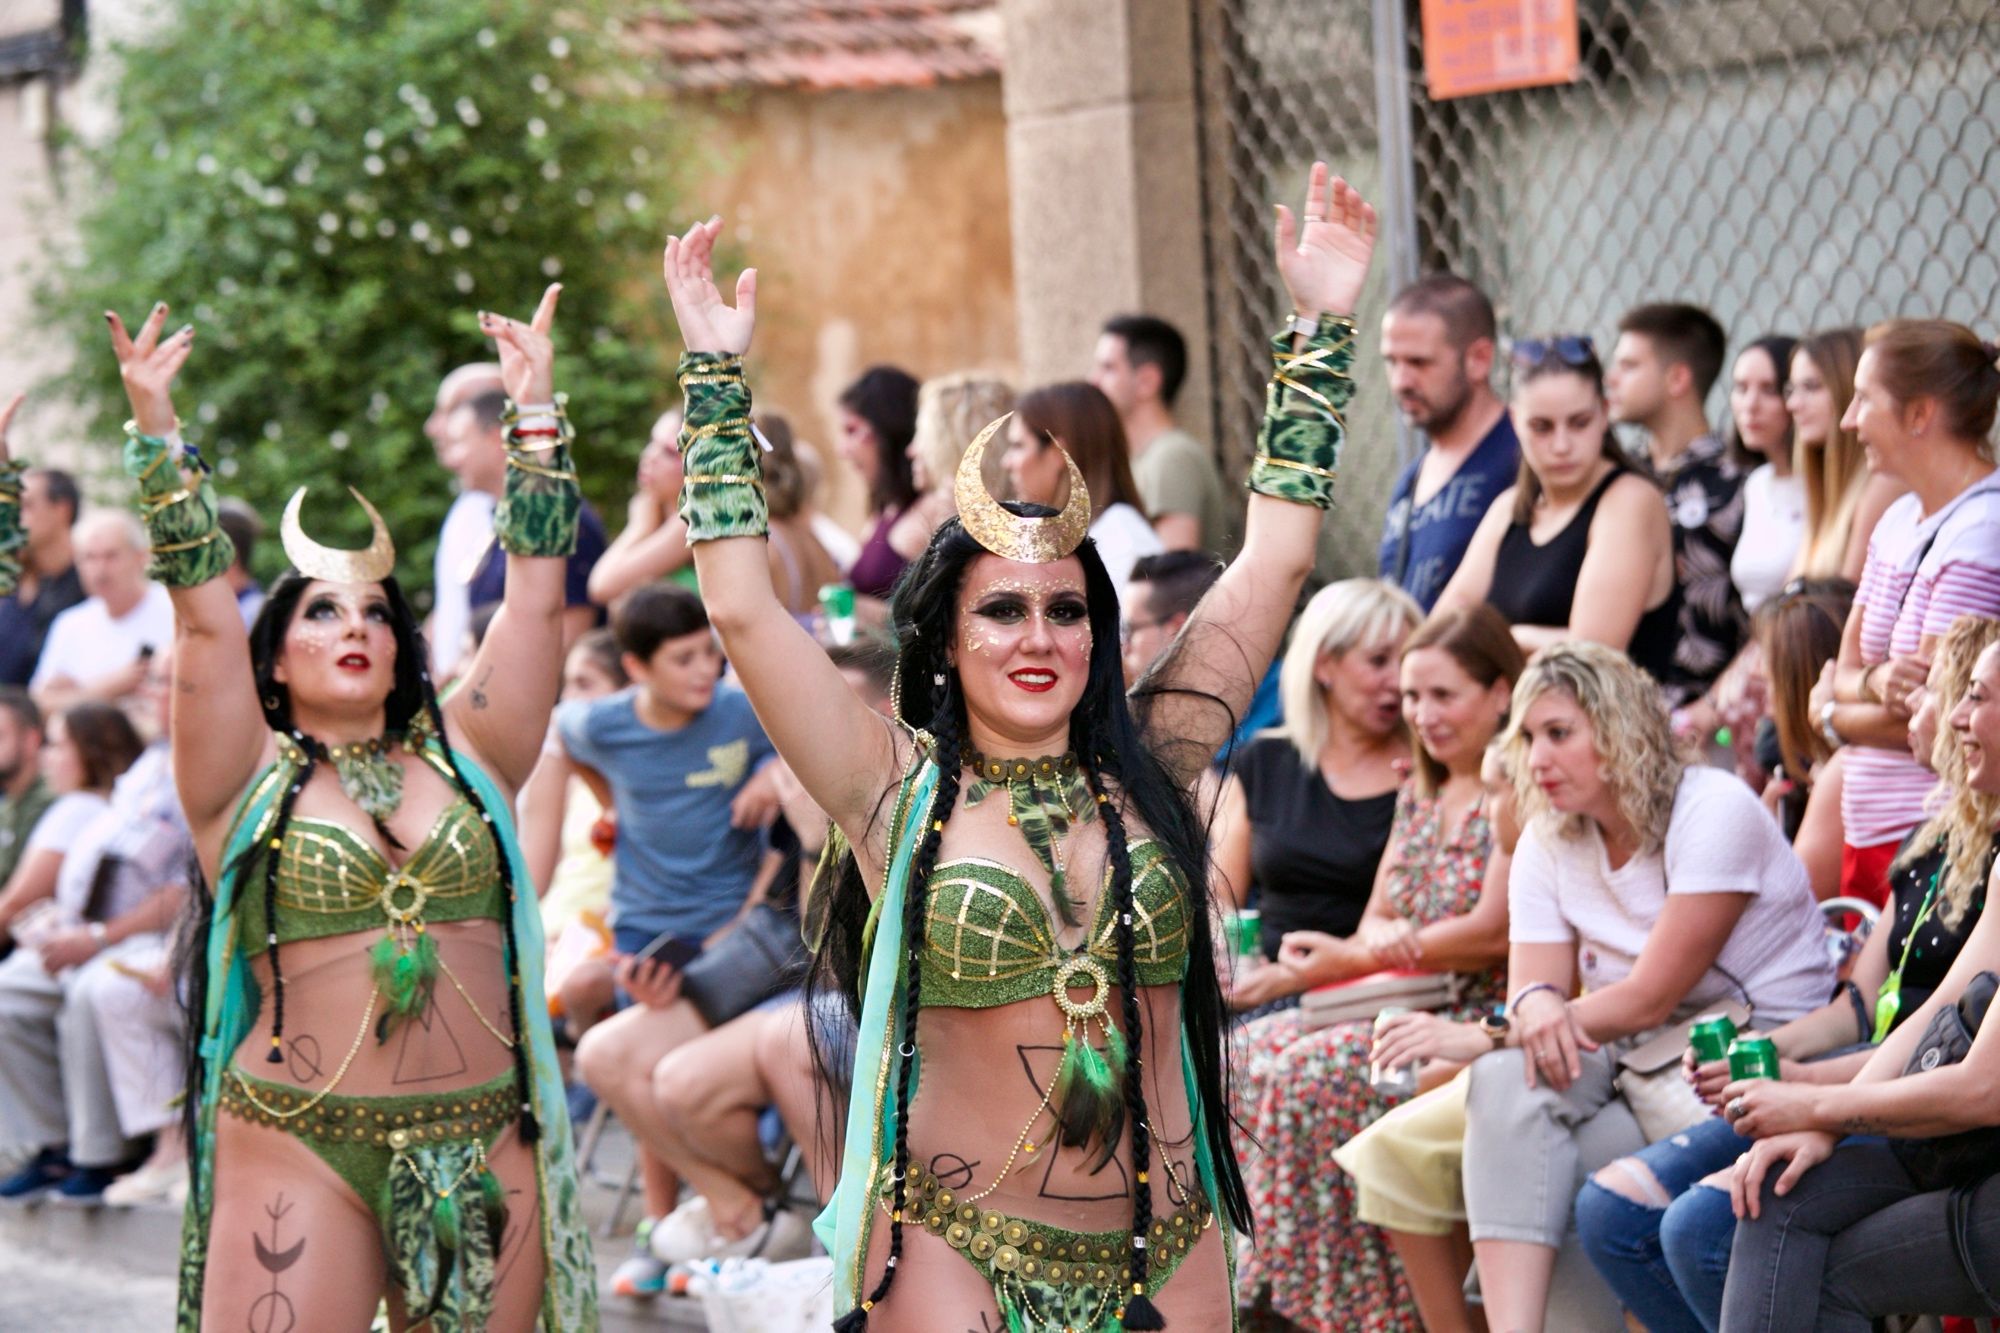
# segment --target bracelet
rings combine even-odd
[[[1522,999],[1535,992],[1545,990],[1560,995],[1559,989],[1551,983],[1545,982],[1534,982],[1524,987],[1513,995],[1506,1005],[1506,1011],[1511,1014],[1515,1010]]]

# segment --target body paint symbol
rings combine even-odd
[[[287,1041],[287,1057],[289,1069],[294,1079],[301,1084],[312,1082],[323,1077],[324,1071],[320,1046],[315,1037],[307,1034]]]
[[[258,1263],[272,1278],[272,1289],[254,1300],[248,1315],[247,1333],[291,1333],[297,1326],[296,1310],[292,1300],[279,1289],[282,1274],[299,1260],[306,1243],[303,1238],[288,1249],[280,1249],[280,1220],[292,1209],[281,1192],[272,1204],[264,1209],[272,1224],[269,1245],[261,1235],[253,1234],[253,1244]]]

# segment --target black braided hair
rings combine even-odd
[[[321,748],[309,742],[303,734],[294,730],[290,737],[303,751],[303,762],[277,798],[276,816],[265,844],[263,890],[268,964],[272,973],[272,1031],[270,1048],[265,1058],[268,1063],[283,1063],[282,1038],[284,1023],[284,986],[277,930],[277,895],[281,857],[278,850],[298,797],[314,771]],[[249,850],[252,854],[259,849],[254,845]]]
[[[935,793],[909,878],[904,906],[905,987],[895,1095],[892,1207],[889,1254],[880,1278],[855,1311],[835,1326],[837,1333],[853,1333],[865,1327],[868,1309],[885,1298],[894,1283],[903,1250],[903,1216],[907,1206],[910,1151],[908,1132],[917,1025],[921,1004],[921,961],[925,940],[928,879],[935,867],[943,831],[957,803],[961,781],[958,705],[954,690],[945,689],[945,699],[931,723],[936,745],[931,758],[940,770]]]
[[[1121,1297],[1123,1327],[1129,1330],[1151,1330],[1165,1327],[1147,1295],[1152,1204],[1150,1177],[1151,1132],[1143,1087],[1144,1031],[1135,957],[1135,893],[1126,825],[1116,797],[1105,790],[1101,774],[1088,759],[1084,765],[1104,820],[1114,902],[1117,979],[1120,990],[1128,1055],[1124,1092],[1130,1131],[1133,1191],[1132,1236],[1129,1253],[1132,1286]]]

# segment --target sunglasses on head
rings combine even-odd
[[[1516,341],[1512,347],[1512,360],[1517,366],[1536,369],[1554,357],[1569,366],[1581,368],[1590,365],[1596,358],[1593,340],[1587,335],[1562,335],[1547,339],[1528,339]]]

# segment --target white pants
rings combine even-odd
[[[71,1161],[84,1166],[110,1166],[130,1158],[132,1148],[121,1131],[100,1040],[98,1016],[90,996],[109,979],[118,978],[109,965],[116,948],[54,978],[45,971],[38,952],[24,946],[0,962],[0,1148],[40,1149],[67,1145]]]
[[[170,946],[164,935],[142,935],[116,945],[103,957],[115,957],[121,966],[107,968],[102,978],[87,988],[87,1000],[94,1008],[102,1053],[120,1128],[126,1137],[136,1138],[159,1131],[177,1118],[173,1103],[183,1086],[182,1013],[172,991],[157,993],[125,970],[156,976],[168,969]]]

